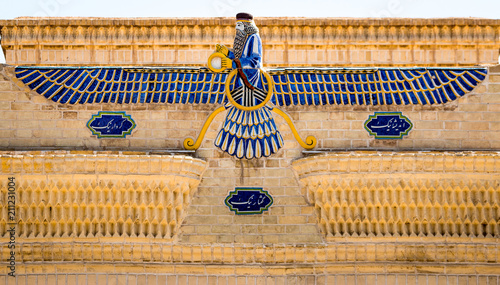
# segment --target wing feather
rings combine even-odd
[[[483,81],[487,74],[487,69],[482,67],[475,68],[381,68],[377,69],[361,68],[320,68],[316,69],[296,68],[272,69],[268,71],[274,82],[274,94],[272,99],[273,103],[280,106],[297,105],[365,105],[376,105],[441,104],[455,100],[471,91]]]
[[[274,91],[272,102],[277,105],[346,105],[439,104],[454,100],[473,90],[487,75],[487,68],[419,68],[343,69],[325,68],[311,69],[289,68],[268,70],[274,82]],[[156,69],[94,68],[16,67],[16,76],[33,90],[47,98],[59,103],[79,104],[92,103],[155,103],[208,104],[225,102],[224,83],[228,73],[214,74],[205,69],[187,68]]]
[[[37,93],[57,103],[77,104],[108,103],[128,104],[133,103],[158,103],[205,104],[224,103],[226,100],[224,90],[224,83],[228,73],[215,74],[204,68],[150,68],[138,69],[115,67],[86,67],[82,68],[62,67],[16,67],[16,77]]]

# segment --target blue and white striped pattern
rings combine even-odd
[[[155,68],[139,69],[98,67],[100,68],[86,67],[75,68],[67,67],[16,67],[16,76],[33,90],[54,102],[73,104],[100,103],[116,103],[120,104],[137,103],[177,103],[184,104],[215,103],[222,104],[225,100],[224,86],[228,73],[212,73],[204,68]]]
[[[277,128],[271,113],[272,108],[265,106],[253,111],[243,111],[233,106],[227,105],[228,110],[224,124],[215,141],[215,145],[223,151],[240,159],[243,158],[250,159],[270,156],[272,154],[277,152],[283,145],[283,139]]]
[[[255,106],[259,104],[265,100],[267,95],[266,91],[258,88],[256,88],[253,90],[245,86],[241,86],[232,92],[232,96],[235,101],[239,104],[246,107]]]
[[[473,90],[487,76],[487,68],[385,68],[373,69],[351,68],[301,68],[271,69],[267,71],[271,76],[274,82],[273,96],[271,102],[278,106],[301,105],[363,105],[440,104],[455,100]],[[33,90],[49,99],[59,103],[79,104],[94,103],[139,103],[222,104],[227,102],[224,91],[224,86],[228,73],[215,74],[204,68],[146,68],[138,69],[115,67],[16,67],[16,76]],[[263,83],[255,87],[263,88]]]
[[[452,101],[473,90],[487,75],[487,68],[389,68],[371,69],[349,68],[344,69],[332,68],[291,68],[267,70],[275,84],[271,102],[278,106],[301,105],[363,105],[440,104]],[[215,74],[204,68],[147,68],[139,69],[112,67],[83,67],[79,68],[63,67],[16,67],[16,76],[33,90],[54,102],[72,104],[107,103],[127,104],[132,103],[203,104],[226,104],[225,83],[228,73]],[[277,152],[283,145],[283,140],[273,120],[270,107],[266,106],[254,111],[244,111],[228,104],[226,120],[215,141],[217,147],[233,156],[246,159],[265,157]],[[254,106],[265,99],[268,83],[260,73],[254,92],[241,87],[236,78],[230,85],[235,100],[246,106]]]
[[[270,70],[274,83],[274,95],[271,101],[276,105],[282,106],[297,105],[387,105],[416,104],[420,105],[445,103],[456,99],[473,90],[487,76],[487,68],[381,68],[377,69],[361,68],[298,68],[276,69]]]

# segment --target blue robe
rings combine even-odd
[[[250,84],[261,89],[263,89],[262,83],[260,79],[260,68],[262,68],[262,43],[259,35],[256,33],[247,37],[242,54],[239,59],[243,72]],[[260,100],[254,96],[250,96],[253,98],[245,98],[235,99],[238,104],[245,106],[251,106],[258,105],[263,100]],[[236,74],[237,79],[233,91],[244,85],[243,81],[239,74]],[[230,50],[228,57],[233,60],[233,69],[239,68],[236,62],[234,53]]]
[[[277,128],[271,113],[272,107],[264,106],[256,110],[250,111],[244,111],[237,108],[228,102],[226,105],[227,113],[225,121],[215,141],[215,146],[227,153],[240,159],[244,158],[248,159],[266,157],[278,151],[283,145],[283,139]],[[241,57],[239,59],[243,72],[246,76],[250,84],[259,89],[264,90],[259,68],[262,68],[262,43],[259,34],[253,34],[247,37]],[[254,94],[245,84],[238,73],[233,91],[243,87],[244,95],[234,101],[243,106],[254,106],[260,104],[263,100]],[[235,61],[235,54],[231,50],[228,56],[233,60],[233,69],[239,68]]]

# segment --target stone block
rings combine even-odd
[[[13,92],[0,92],[0,101],[4,101],[13,102],[17,100],[15,99],[18,99],[17,93]],[[1,89],[1,84],[0,87]]]
[[[464,130],[475,130],[473,131],[482,130],[489,130],[489,123],[485,122],[462,122],[461,125],[461,129]]]
[[[31,103],[13,102],[11,104],[11,110],[22,111],[26,111],[39,110],[41,106],[37,105]]]
[[[491,93],[498,93],[496,94],[500,93],[500,84],[489,84],[488,87],[488,92]]]
[[[9,91],[13,90],[12,87],[12,86],[11,82],[7,81],[0,81],[0,91]],[[2,96],[0,95],[0,97],[4,97]]]

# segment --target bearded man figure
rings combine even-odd
[[[271,114],[272,107],[266,105],[257,109],[247,110],[243,109],[259,105],[266,99],[268,90],[264,90],[264,85],[272,86],[267,82],[263,82],[260,70],[262,66],[262,43],[259,35],[259,31],[253,20],[253,15],[246,13],[237,13],[236,18],[236,34],[233,49],[229,49],[223,45],[217,45],[216,50],[226,56],[221,61],[223,67],[236,69],[238,73],[235,77],[234,86],[230,96],[240,107],[233,106],[229,101],[225,106],[228,111],[225,122],[216,139],[215,145],[224,151],[239,158],[257,158],[270,155],[278,151],[283,145],[283,139],[276,126]]]
[[[238,78],[233,95],[234,100],[244,106],[252,106],[257,105],[256,100],[264,100],[266,95],[264,92],[259,92],[262,88],[260,80],[260,68],[262,68],[262,43],[259,35],[259,31],[253,20],[253,16],[247,13],[238,13],[236,16],[236,34],[233,46],[231,50],[223,45],[216,45],[217,51],[222,53],[227,57],[222,60],[222,66],[238,70]]]

